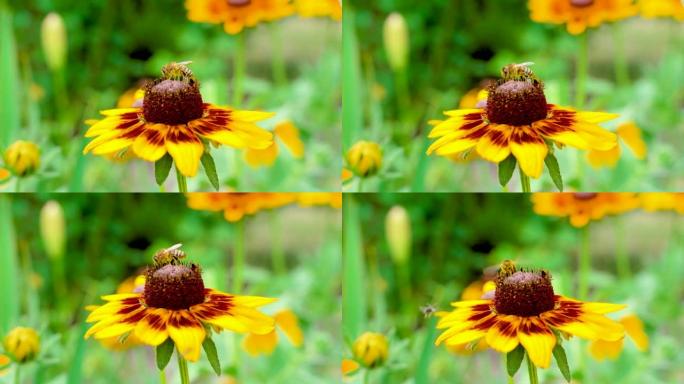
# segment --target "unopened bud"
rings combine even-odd
[[[44,19],[41,28],[41,33],[42,45],[47,64],[50,70],[57,71],[63,68],[66,60],[67,46],[67,35],[65,25],[61,16],[56,13],[49,13]]]
[[[407,66],[409,53],[409,38],[408,27],[404,18],[400,13],[392,13],[386,18],[384,25],[383,34],[385,50],[389,61],[390,67],[395,71],[401,71]]]
[[[60,259],[64,254],[65,249],[66,237],[64,212],[62,207],[57,201],[49,201],[42,208],[40,216],[40,227],[43,243],[47,254],[52,260]]]
[[[411,246],[411,225],[409,216],[405,208],[401,206],[394,206],[387,212],[385,225],[386,236],[392,258],[396,264],[404,264],[410,256]]]

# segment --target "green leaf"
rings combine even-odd
[[[219,185],[219,181],[215,165],[213,158],[209,152],[205,152],[201,158],[201,162],[208,178],[214,188],[218,191],[220,187]]]
[[[212,367],[217,375],[217,376],[221,376],[221,371],[220,362],[217,353],[217,349],[213,341],[210,337],[206,337],[202,345],[205,352]]]
[[[507,352],[506,359],[507,371],[509,376],[512,377],[516,374],[520,367],[525,353],[524,348],[519,344],[515,349],[508,353]]]
[[[158,185],[161,186],[167,179],[171,169],[173,162],[172,158],[167,152],[162,158],[155,162],[155,178]]]
[[[553,355],[556,360],[559,369],[566,380],[569,384],[571,381],[571,375],[566,355],[564,349],[561,344],[556,344],[553,350]]]
[[[174,345],[173,341],[169,338],[164,342],[156,347],[156,360],[157,366],[160,371],[164,370],[169,362],[174,350]]]
[[[511,154],[504,160],[498,164],[498,175],[500,184],[503,188],[508,184],[516,168],[517,162],[516,158]]]
[[[550,152],[545,159],[545,163],[548,169],[552,179],[559,191],[563,192],[563,184],[562,175],[561,175],[558,162],[555,156]]]

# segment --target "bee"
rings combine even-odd
[[[168,264],[179,264],[182,259],[186,257],[185,251],[179,250],[183,245],[179,243],[172,246],[168,248],[160,250],[153,256],[154,260],[155,266],[160,266]]]
[[[420,310],[423,314],[425,318],[428,318],[432,316],[437,310],[437,309],[434,305],[430,304],[426,304],[428,305],[422,306],[421,305]]]
[[[502,276],[509,276],[513,274],[517,271],[516,267],[513,261],[509,260],[504,260],[501,264],[499,270],[499,275]]]
[[[501,75],[504,81],[514,80],[517,81],[527,81],[536,84],[540,83],[540,80],[529,67],[535,63],[531,62],[526,62],[518,64],[514,63],[504,66],[501,70]]]
[[[164,78],[170,80],[179,80],[181,81],[188,80],[191,85],[195,83],[196,81],[195,77],[192,71],[186,66],[192,63],[192,61],[185,61],[176,63],[176,62],[169,63],[163,66],[161,71]]]

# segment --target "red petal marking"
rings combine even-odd
[[[475,128],[483,123],[483,122],[481,119],[476,121],[471,121],[462,125],[459,129],[460,130],[469,130]]]
[[[147,322],[150,328],[160,331],[166,328],[166,325],[163,317],[160,316],[153,313],[150,314],[148,314],[143,321]]]
[[[136,324],[141,320],[147,315],[147,310],[142,310],[140,311],[123,319],[120,320],[121,324],[122,323]]]
[[[200,141],[191,130],[184,127],[177,126],[173,128],[168,131],[166,136],[166,140],[177,143],[182,142],[198,142]]]
[[[492,144],[500,147],[504,147],[508,146],[508,138],[502,131],[496,130],[489,130],[488,134],[487,134]]]
[[[490,312],[492,311],[488,310],[483,312],[478,312],[473,314],[469,317],[468,317],[467,321],[478,321],[486,317],[492,313]]]
[[[140,308],[141,306],[142,305],[138,302],[139,303],[129,305],[121,308],[121,309],[116,312],[116,314],[121,315],[129,314],[130,313]]]
[[[533,321],[522,321],[519,327],[519,331],[528,335],[535,334],[552,334],[551,330],[547,327],[546,327],[541,319],[536,320],[538,321],[531,320]]]
[[[121,135],[120,138],[134,139],[136,138],[145,132],[145,128],[144,124],[127,132]]]
[[[526,143],[544,143],[544,141],[541,136],[540,136],[533,133],[537,133],[531,129],[523,129],[517,128],[519,129],[513,128],[510,140],[514,142],[519,144]]]
[[[510,338],[514,338],[517,333],[517,327],[513,326],[513,324],[505,320],[503,320],[499,319],[497,324],[495,326],[503,336]]]
[[[488,131],[489,133],[489,125],[486,125],[464,136],[463,139],[479,139],[484,136]]]
[[[475,325],[472,329],[481,330],[486,330],[496,325],[497,321],[497,316],[493,316]],[[486,314],[490,316],[491,313]]]
[[[173,327],[177,328],[186,327],[184,328],[194,327],[198,327],[199,323],[195,318],[189,318],[185,313],[181,312],[175,312],[175,315],[170,316],[168,324]]]
[[[127,129],[139,123],[141,121],[138,119],[133,119],[135,120],[131,120],[125,121],[117,125],[116,129]]]

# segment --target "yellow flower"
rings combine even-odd
[[[225,219],[231,222],[235,222],[240,220],[246,216],[253,215],[262,210],[272,209],[294,203],[298,198],[298,193],[192,193],[187,195],[188,205],[191,209],[213,211],[217,212],[223,211]]]
[[[262,335],[250,333],[243,340],[243,347],[251,356],[268,355],[273,353],[278,342],[278,335],[275,329],[273,331]],[[275,322],[278,329],[280,329],[295,347],[300,347],[303,342],[303,335],[297,316],[290,310],[286,309],[279,312],[274,315]]]
[[[294,158],[298,159],[304,157],[304,144],[300,137],[299,130],[289,121],[284,121],[276,125],[274,132],[276,137],[290,150]],[[247,163],[253,167],[266,166],[272,166],[279,153],[278,144],[274,141],[270,146],[264,149],[256,149],[248,148],[245,155]]]
[[[294,0],[294,4],[299,15],[303,17],[328,17],[338,21],[342,19],[342,8],[340,0]]]
[[[226,329],[239,333],[266,334],[274,330],[274,319],[258,311],[258,307],[272,303],[275,299],[261,297],[233,295],[205,287],[197,264],[180,261],[181,257],[160,258],[167,250],[162,250],[155,255],[155,265],[147,269],[145,286],[142,293],[127,293],[110,295],[102,297],[107,303],[93,310],[85,321],[95,324],[85,333],[85,339],[93,336],[97,339],[106,339],[114,337],[125,337],[130,334],[135,335],[142,343],[153,346],[158,346],[170,338],[181,355],[186,359],[194,362],[199,360],[202,344],[207,335],[205,327],[211,327],[216,330]]]
[[[550,364],[552,351],[557,342],[554,330],[587,339],[615,341],[624,338],[625,331],[622,325],[604,316],[604,314],[624,309],[625,305],[583,302],[555,294],[551,282],[550,275],[545,271],[519,271],[514,266],[512,270],[500,270],[496,282],[496,288],[492,299],[461,301],[450,303],[455,309],[451,312],[440,312],[436,314],[440,319],[436,328],[445,330],[437,339],[435,344],[458,345],[476,342],[482,339],[493,349],[502,353],[508,353],[520,345],[525,349],[529,358],[537,367],[548,368]]]
[[[237,34],[243,31],[244,28],[254,27],[261,22],[272,21],[292,15],[295,10],[288,0],[185,0],[185,7],[188,12],[188,20],[195,22],[201,22],[217,24],[223,22],[225,31],[230,34]]]
[[[90,127],[84,136],[94,138],[84,149],[83,154],[91,152],[97,155],[105,155],[118,154],[130,148],[137,156],[146,161],[155,162],[168,153],[173,159],[179,171],[185,176],[191,177],[197,174],[201,158],[205,151],[205,143],[202,139],[236,148],[266,148],[273,143],[273,135],[255,124],[274,115],[268,112],[240,111],[203,102],[197,81],[191,71],[183,64],[171,63],[162,68],[163,77],[146,85],[143,106],[101,111],[105,118]]]
[[[643,209],[647,211],[672,210],[684,215],[684,193],[640,193],[639,196]]]
[[[529,0],[528,6],[531,12],[531,19],[536,22],[542,23],[565,24],[568,32],[575,35],[583,33],[587,28],[596,27],[605,22],[620,20],[635,15],[637,11],[636,7],[632,4],[632,0]]]
[[[622,318],[618,321],[623,325],[626,332],[634,342],[639,351],[644,352],[648,350],[649,342],[648,336],[644,331],[643,322],[637,316],[632,314]],[[603,360],[607,358],[613,360],[617,359],[624,346],[624,338],[616,341],[596,340],[592,341],[589,347],[589,351],[593,358],[599,361]]]
[[[382,151],[379,145],[376,143],[368,141],[358,141],[348,150],[346,158],[350,169],[357,175],[363,178],[373,176],[378,172],[382,165]]]
[[[447,120],[430,122],[434,125],[428,137],[436,140],[428,149],[426,153],[449,157],[466,154],[473,149],[484,159],[498,164],[513,155],[524,173],[533,178],[539,178],[543,172],[545,158],[549,154],[551,143],[555,143],[559,147],[567,145],[582,149],[610,150],[617,145],[617,139],[615,134],[605,130],[596,124],[618,117],[614,114],[595,112],[581,112],[547,103],[541,82],[530,79],[513,79],[505,78],[489,88],[485,108],[462,109],[443,112],[448,116]]]
[[[646,18],[667,17],[673,17],[680,21],[684,20],[684,4],[679,0],[639,0],[638,4],[641,16]]]
[[[623,140],[626,145],[631,149],[637,159],[641,160],[645,159],[647,152],[647,148],[645,143],[642,138],[641,131],[633,122],[620,124],[616,132],[618,137]],[[590,164],[595,168],[606,166],[607,167],[614,167],[619,159],[621,154],[621,147],[618,145],[607,151],[591,150],[587,153],[587,157]]]
[[[342,208],[342,193],[336,192],[326,193],[328,192],[306,192],[298,194],[298,202],[300,206],[308,207],[312,206],[321,205],[328,205],[333,208],[339,209]]]
[[[3,345],[6,353],[13,357],[14,360],[20,363],[24,363],[33,360],[40,350],[40,338],[38,334],[34,329],[25,327],[16,327],[9,332],[4,338]]]
[[[373,368],[378,367],[384,364],[388,357],[389,350],[387,338],[383,334],[370,332],[365,332],[354,341],[352,348],[352,350],[355,360],[368,368]]]
[[[31,175],[40,165],[40,150],[37,145],[32,142],[20,140],[10,145],[6,150],[4,156],[5,165],[17,176],[22,177]]]
[[[360,367],[359,363],[354,360],[350,359],[343,359],[341,365],[341,371],[343,376],[347,376],[352,374],[357,371]]]
[[[633,193],[536,193],[531,196],[534,204],[533,210],[536,214],[548,216],[569,217],[571,225],[575,227],[583,227],[588,224],[590,220],[599,220],[607,215],[613,215],[620,214],[635,209],[639,206],[640,202],[639,198]]]

